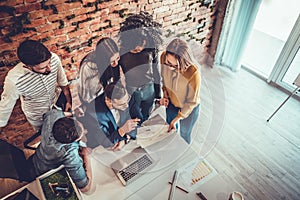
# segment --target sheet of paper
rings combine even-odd
[[[144,148],[153,144],[159,141],[160,141],[172,133],[170,133],[167,132],[169,126],[167,125],[152,125],[150,126],[141,127],[138,129],[137,136],[137,144]]]
[[[198,187],[217,174],[215,170],[206,160],[201,158],[198,158],[188,163],[179,169],[178,168],[179,175],[178,182],[178,186],[190,192],[194,190]]]

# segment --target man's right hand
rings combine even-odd
[[[135,129],[140,121],[140,119],[136,118],[134,119],[127,120],[125,124],[120,128],[119,127],[120,131],[119,132],[122,137],[127,133],[129,133]]]

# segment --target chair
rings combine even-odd
[[[271,118],[275,115],[275,112],[276,114],[278,110],[287,102],[290,97],[291,97],[299,91],[300,91],[300,72],[296,78],[293,83],[296,87],[296,88],[287,98],[274,112],[267,120],[267,122],[269,122]]]
[[[39,131],[37,132],[26,140],[25,140],[23,144],[24,145],[24,149],[25,148],[33,150],[36,150],[36,147],[35,147],[28,145],[38,137],[41,135],[41,131]]]
[[[33,181],[35,177],[34,174],[34,169],[33,164],[30,160],[26,160],[25,156],[23,151],[12,145],[3,140],[0,139],[0,162],[2,163],[0,166],[0,177],[3,178],[9,178],[16,179],[16,180],[29,182]]]

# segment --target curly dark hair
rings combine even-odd
[[[70,117],[65,117],[58,119],[54,124],[52,130],[53,135],[56,140],[61,143],[66,144],[71,143],[78,139],[81,135],[82,133],[80,129],[79,131],[79,122],[76,120]]]
[[[121,24],[119,33],[119,37],[121,49],[122,54],[134,49],[138,46],[142,46],[144,40],[146,40],[146,47],[144,48],[158,50],[158,49],[162,43],[162,32],[160,28],[163,26],[159,23],[153,20],[153,16],[147,12],[142,11],[138,14],[129,14],[127,18]]]

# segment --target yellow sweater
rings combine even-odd
[[[163,91],[166,91],[170,100],[174,106],[180,108],[180,110],[178,113],[178,117],[187,118],[192,111],[196,106],[200,104],[200,82],[201,84],[200,71],[196,66],[192,65],[184,72],[182,73],[177,70],[172,70],[168,69],[168,66],[164,65],[166,55],[164,51],[161,56],[160,63],[161,61],[161,72],[163,84]]]

